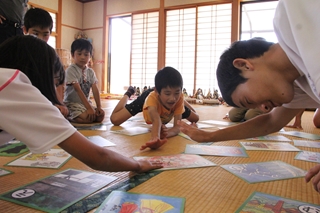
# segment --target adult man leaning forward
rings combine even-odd
[[[278,131],[294,118],[294,116],[304,108],[320,108],[320,38],[320,18],[319,14],[320,8],[320,0],[280,0],[275,13],[274,22],[274,29],[278,38],[279,43],[276,44],[258,39],[253,39],[245,41],[239,41],[234,43],[221,55],[219,64],[217,70],[217,77],[220,89],[224,100],[230,105],[238,107],[251,108],[259,108],[266,112],[270,112],[259,116],[241,124],[213,132],[206,132],[184,122],[180,122],[181,131],[188,135],[194,140],[200,142],[234,140],[260,136],[269,134]],[[307,171],[306,180],[308,182],[313,178],[312,182],[316,191],[320,192],[320,164]]]

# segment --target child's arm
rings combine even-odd
[[[83,104],[86,108],[87,110],[88,118],[90,121],[94,121],[95,119],[95,112],[88,101],[83,92],[81,88],[79,82],[78,84],[77,82],[72,84],[75,90],[79,96]]]
[[[174,118],[174,123],[173,127],[168,130],[167,135],[168,139],[170,137],[177,136],[175,135],[179,134],[180,130],[180,126],[178,126],[177,121],[182,119],[182,115],[180,113],[179,115],[175,115]]]
[[[104,112],[101,107],[100,93],[96,83],[94,84],[92,84],[92,91],[96,105],[97,109],[97,116],[102,115],[100,114],[104,114]]]
[[[152,122],[151,134],[151,138],[145,145],[141,146],[140,150],[143,150],[147,148],[156,149],[163,145],[163,144],[167,142],[167,140],[166,138],[162,139],[160,137],[160,133],[162,124],[159,113],[158,114],[157,108],[153,106],[149,106],[148,108],[148,112],[151,118]]]

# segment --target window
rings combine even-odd
[[[48,41],[48,43],[51,47],[56,48],[56,42],[57,38],[56,40],[57,35],[56,28],[56,13],[50,12],[49,13],[51,16],[53,21],[53,25],[52,32]]]
[[[255,37],[262,37],[269,41],[273,42],[277,42],[277,38],[274,32],[273,27],[273,19],[275,11],[278,1],[270,1],[266,2],[242,3],[241,6],[241,27],[240,40],[246,40]]]
[[[150,87],[154,87],[154,77],[157,71],[158,55],[158,26],[159,12],[149,12],[151,13],[135,14],[132,15],[132,28],[131,65],[131,73],[130,84],[137,87],[140,87],[140,92],[144,86]]]
[[[192,8],[173,10],[167,11],[166,28],[166,65],[171,66],[179,70],[183,76],[184,86],[189,94],[192,95],[199,87],[203,90],[205,95],[210,90],[212,93],[214,89],[218,89],[216,78],[216,67],[221,53],[230,45],[231,39],[231,4],[217,4],[219,5],[200,6]]]

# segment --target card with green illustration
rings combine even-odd
[[[249,157],[243,148],[243,147],[226,146],[222,146],[202,145],[195,145],[187,144],[186,146],[185,153],[188,154],[208,155],[219,156],[223,156],[242,157]]]
[[[24,153],[29,151],[29,150],[25,144],[17,140],[13,140],[11,141],[10,141],[5,144],[0,146],[0,156],[17,156]]]
[[[295,157],[295,159],[300,160],[302,160],[312,162],[320,163],[320,153],[316,152],[304,151],[302,151],[298,153]]]
[[[281,132],[281,134],[284,134],[297,137],[309,139],[314,140],[320,140],[320,135],[314,134],[298,131],[287,131],[285,132]]]
[[[250,140],[265,141],[279,141],[286,142],[290,142],[292,141],[288,138],[282,135],[265,135],[267,136],[262,136],[250,138],[249,138],[245,140]]]
[[[289,143],[285,142],[276,142],[278,143],[272,142],[240,142],[240,143],[246,150],[250,151],[254,150],[257,151],[261,150],[268,151],[299,151],[301,150],[297,148]]]
[[[271,212],[269,213],[275,212],[280,213],[285,212],[306,213],[311,212],[313,213],[320,212],[320,206],[318,205],[308,203],[291,199],[264,193],[259,192],[255,192],[250,195],[250,196],[241,206],[235,213],[266,213]]]
[[[0,177],[3,176],[10,174],[14,173],[13,172],[2,168],[0,168]]]

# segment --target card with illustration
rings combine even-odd
[[[309,139],[314,140],[320,140],[320,135],[308,133],[297,131],[287,131],[285,132],[281,132],[281,134],[284,134],[297,137]]]
[[[267,162],[262,162],[243,164],[237,164],[221,165],[221,167],[249,183],[254,183],[279,180],[294,178],[305,177],[306,171],[288,164],[281,161],[269,161]]]
[[[107,125],[105,124],[98,123],[100,124],[95,124],[87,125],[83,124],[83,125],[78,124],[74,124],[74,127],[78,130],[93,130],[106,131],[107,129]]]
[[[145,134],[150,132],[149,128],[145,127],[135,126],[137,127],[125,128],[118,130],[112,130],[109,132],[120,134],[131,136],[139,135],[141,134]]]
[[[198,155],[188,154],[175,154],[177,155],[157,156],[150,157],[144,156],[137,156],[133,158],[137,160],[142,159],[146,159],[151,162],[162,162],[163,164],[163,168],[157,170],[168,170],[179,169],[196,168],[203,167],[216,166],[216,164]]]
[[[224,156],[243,157],[248,157],[247,153],[245,151],[242,147],[224,146],[220,146],[200,145],[195,145],[187,144],[186,146],[185,153],[188,154],[208,155],[219,156]]]
[[[15,189],[0,195],[0,199],[8,201],[46,212],[59,212],[100,189],[117,179],[117,177],[99,174],[97,173],[72,169],[68,169],[44,178]]]
[[[179,132],[178,135],[187,139],[193,141],[189,136],[182,132]]]
[[[295,146],[311,147],[314,148],[320,148],[320,142],[316,141],[300,140],[293,140]]]
[[[285,142],[276,142],[278,143],[270,142],[240,142],[241,145],[247,150],[255,150],[274,151],[299,151],[301,150],[297,148],[289,143]]]
[[[185,204],[185,198],[179,197],[163,196],[147,194],[143,194],[133,193],[121,191],[113,191],[105,200],[95,212],[96,213],[123,213],[127,212],[134,213],[142,212],[167,213],[183,213]]]
[[[213,125],[224,126],[231,126],[237,124],[233,122],[220,121],[216,120],[204,120],[202,121],[197,122],[200,123],[204,123]]]
[[[51,149],[46,152],[38,154],[36,154],[30,153],[12,161],[5,165],[7,166],[11,166],[30,167],[35,167],[46,168],[57,169],[64,165],[72,156],[68,153],[62,149]]]
[[[265,135],[267,136],[262,136],[250,138],[249,138],[245,140],[250,140],[265,141],[278,141],[287,142],[291,142],[291,140],[286,137],[282,135]]]
[[[302,160],[312,162],[320,163],[320,153],[316,152],[304,151],[299,152],[296,156],[295,159],[300,160]]]
[[[94,135],[96,136],[87,136],[88,139],[93,143],[99,146],[103,147],[116,146],[115,144],[104,138],[98,135]]]
[[[320,212],[320,206],[318,205],[308,203],[300,201],[290,199],[273,195],[259,192],[255,192],[250,195],[250,196],[241,206],[236,212],[237,213],[260,213],[275,212],[280,213],[284,212],[301,213],[313,213]]]
[[[5,144],[0,146],[0,156],[17,156],[28,151],[30,151],[29,150],[25,144],[21,142],[16,140],[12,140]]]
[[[10,171],[2,168],[0,168],[0,177],[3,176],[10,174],[14,173]]]

